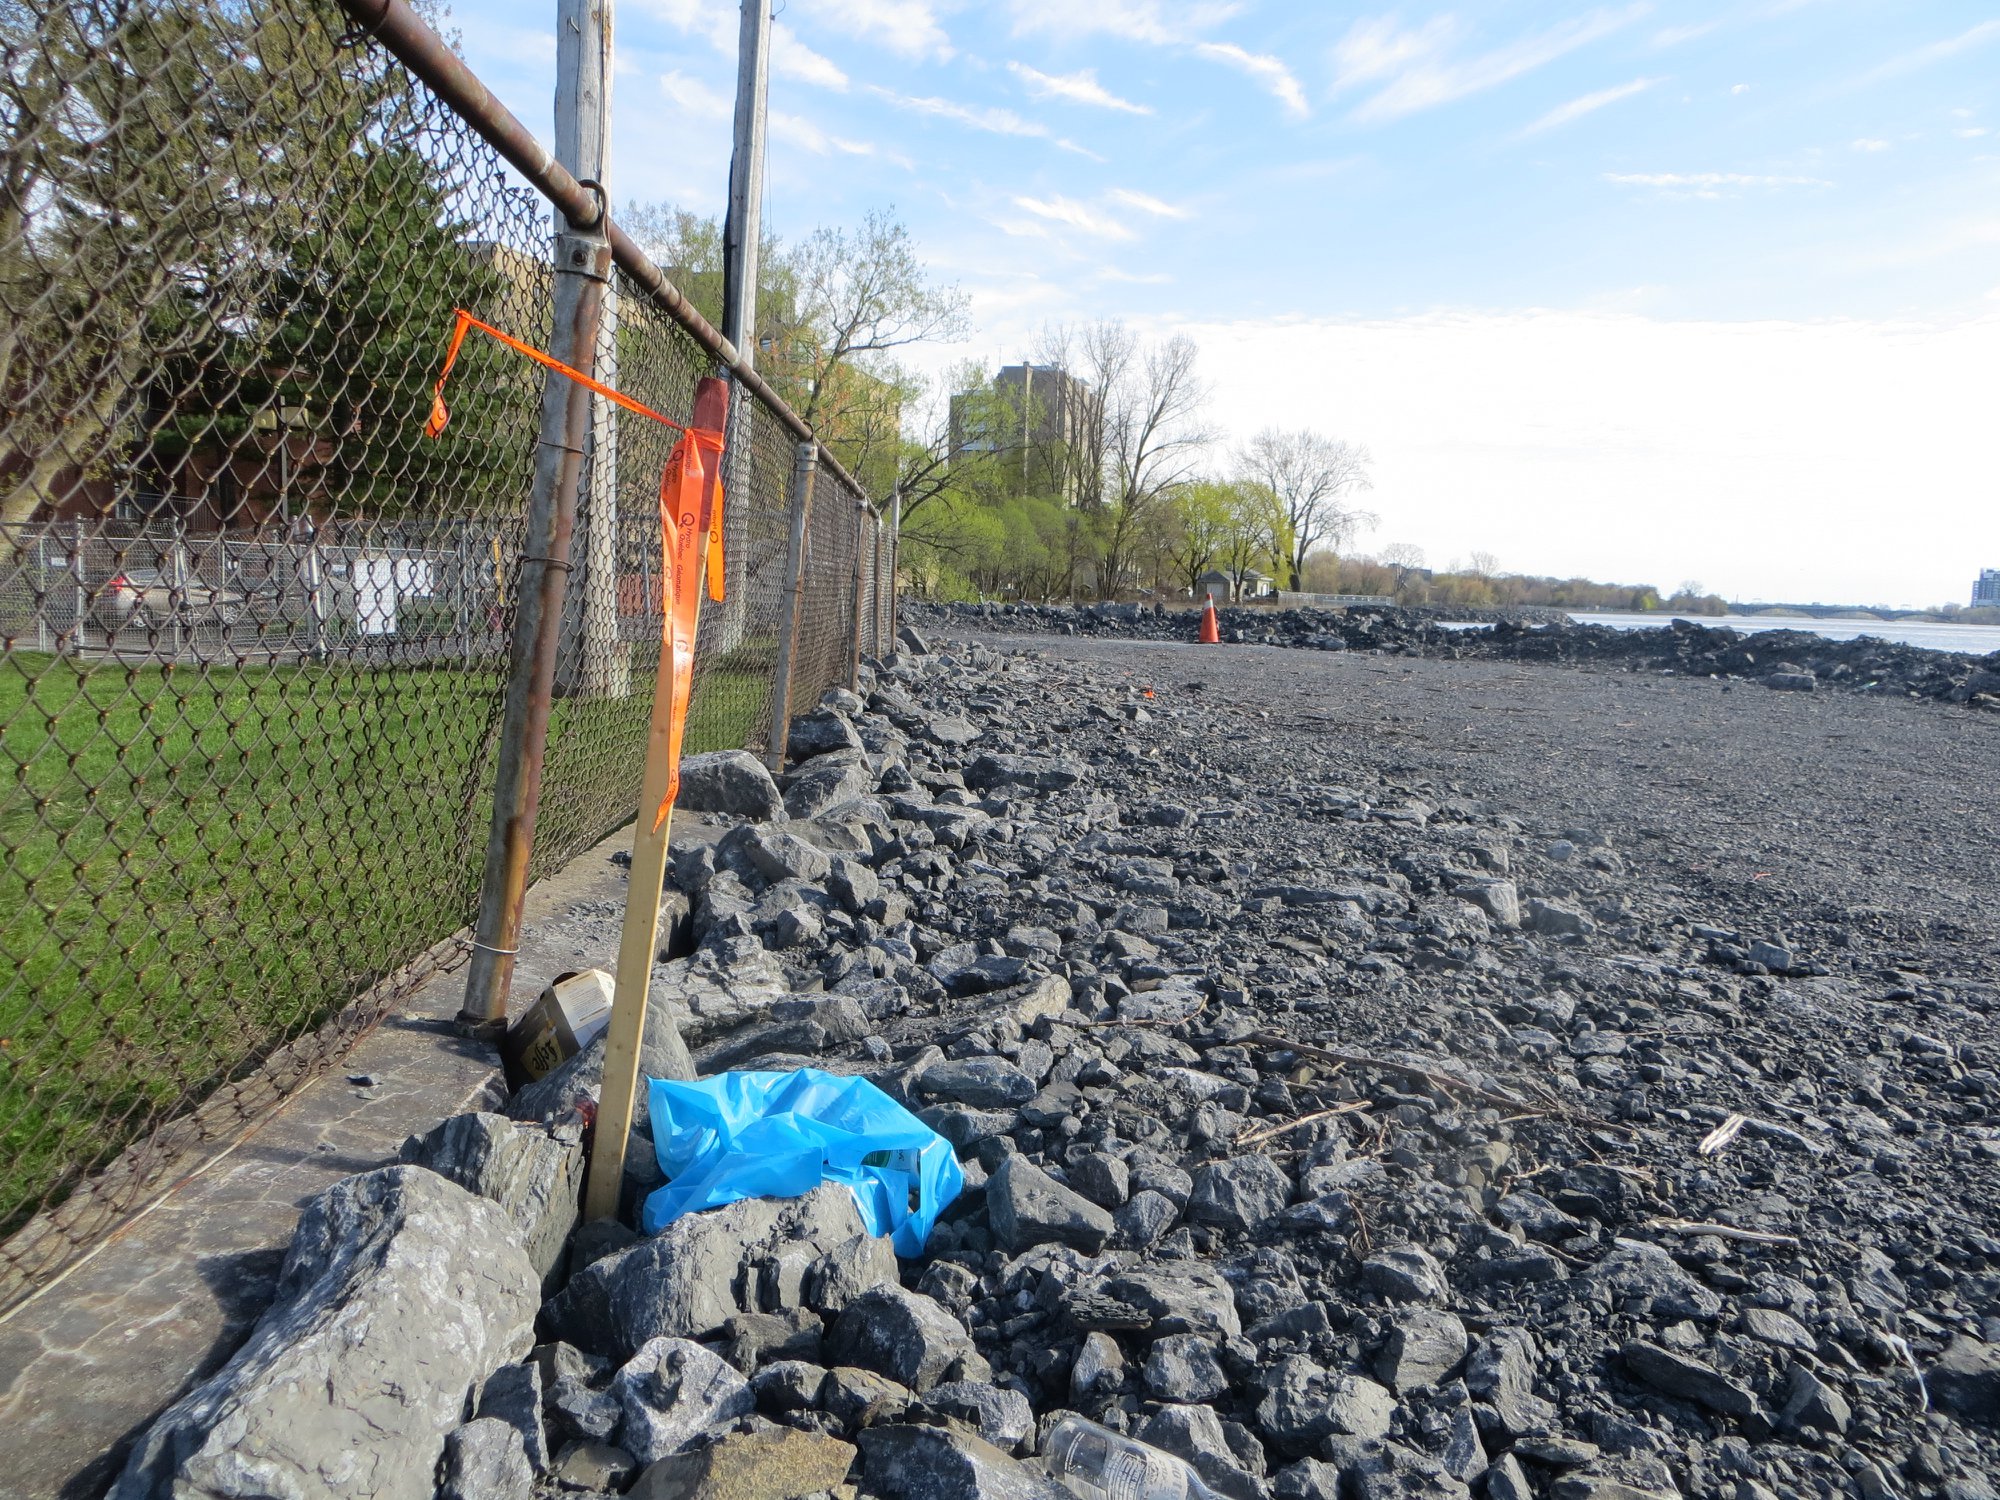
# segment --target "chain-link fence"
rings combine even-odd
[[[477,129],[324,0],[6,0],[0,7],[0,1008],[0,1303],[9,1305],[349,1044],[410,986],[462,955],[486,839],[544,378],[539,367],[475,335],[452,376],[450,425],[434,439],[423,428],[456,307],[542,348],[552,336],[551,210]],[[633,816],[661,633],[660,475],[675,433],[603,406],[581,484],[532,869],[549,870]],[[753,405],[729,470],[727,599],[704,614],[688,750],[768,741],[798,423],[737,384]],[[888,644],[886,528],[842,474],[821,469],[791,699],[804,706]],[[713,340],[627,267],[617,274],[598,338],[598,376],[668,416],[687,421],[697,379],[718,372]]]

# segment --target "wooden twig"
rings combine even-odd
[[[1709,1156],[1718,1154],[1739,1136],[1749,1121],[1746,1115],[1739,1113],[1732,1113],[1700,1142],[1697,1148],[1699,1154]]]
[[[1298,1042],[1269,1032],[1256,1032],[1246,1039],[1263,1045],[1338,1064],[1370,1068],[1420,1079],[1444,1091],[1462,1094],[1490,1104],[1536,1115],[1548,1114],[1548,1110],[1535,1109],[1529,1102],[1516,1096],[1484,1087],[1412,1064]]]
[[[1367,1102],[1356,1101],[1321,1110],[1284,1123],[1268,1127],[1239,1138],[1233,1143],[1237,1146],[1250,1146],[1324,1119],[1362,1111],[1371,1107]]]
[[[1067,1023],[1080,1028],[1106,1028],[1152,1026],[1174,1026],[1190,1022],[1204,1010],[1210,997],[1204,994],[1199,1003],[1184,1015],[1173,1017],[1158,1017],[1126,1019],[1118,1018],[1103,1020],[1089,1020]]]
[[[1649,1222],[1649,1227],[1666,1233],[1694,1236],[1707,1236],[1733,1241],[1766,1245],[1797,1245],[1800,1241],[1794,1236],[1743,1229],[1721,1224],[1670,1219],[1654,1219]]]

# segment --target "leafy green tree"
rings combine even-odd
[[[1164,550],[1176,583],[1190,595],[1196,591],[1200,577],[1213,568],[1234,524],[1236,497],[1232,486],[1212,481],[1198,481],[1178,488],[1167,504]]]
[[[210,488],[214,477],[293,461],[300,504],[381,513],[503,503],[506,474],[524,468],[524,445],[499,441],[534,382],[512,357],[468,343],[451,429],[435,446],[418,438],[456,304],[482,309],[496,321],[509,278],[475,245],[466,198],[478,190],[450,166],[412,80],[383,55],[339,46],[335,13],[311,7],[98,0],[43,11],[17,0],[0,0],[0,25],[18,65],[0,83],[7,142],[0,168],[0,314],[0,389],[8,393],[3,447],[25,457],[0,488],[0,519],[21,520],[65,499],[75,474],[171,493]]]
[[[263,29],[244,6],[197,12],[168,4],[96,0],[47,8],[27,0],[5,0],[0,6],[0,43],[9,62],[0,77],[0,406],[5,406],[4,449],[23,458],[0,490],[0,522],[21,522],[69,498],[70,475],[94,476],[116,466],[138,420],[141,389],[162,353],[157,323],[162,303],[181,287],[207,281],[260,240],[243,184],[265,172],[255,139],[281,86],[260,71]]]
[[[917,344],[957,338],[965,331],[966,297],[957,287],[936,282],[919,258],[906,228],[886,210],[851,228],[824,227],[791,246],[766,233],[760,247],[756,368],[870,493],[882,497],[897,482],[902,467],[904,414],[921,397],[923,381],[895,361],[897,352]],[[723,281],[723,238],[717,221],[667,205],[633,203],[622,222],[711,323],[720,319]]]
[[[1225,514],[1227,521],[1219,554],[1224,570],[1230,573],[1234,589],[1240,598],[1250,572],[1266,562],[1278,570],[1285,556],[1285,514],[1270,490],[1255,481],[1237,480],[1223,487],[1227,497]]]

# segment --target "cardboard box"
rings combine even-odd
[[[597,968],[561,975],[509,1027],[500,1045],[503,1067],[510,1090],[517,1090],[544,1076],[590,1044],[608,1026],[615,986],[611,975]]]

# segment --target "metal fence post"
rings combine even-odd
[[[71,633],[71,652],[81,658],[84,650],[84,625],[88,610],[88,592],[84,556],[83,524],[80,519],[72,522],[70,568],[74,581],[75,611]]]
[[[493,810],[460,1026],[471,1034],[492,1035],[503,1029],[534,835],[584,449],[589,430],[591,392],[579,383],[552,374],[546,379],[519,581],[496,769]],[[563,233],[556,238],[553,355],[587,374],[593,369],[603,294],[612,269],[601,210],[596,224]]]
[[[36,537],[36,579],[33,602],[36,617],[38,650],[45,654],[52,650],[47,616],[49,593],[47,545],[48,539],[45,531]]]
[[[817,443],[798,443],[792,485],[789,535],[785,578],[787,582],[782,599],[767,762],[774,775],[782,771],[786,755],[791,711],[791,688],[804,586],[805,547],[818,457]]]
[[[900,558],[900,535],[902,515],[902,493],[899,485],[892,493],[889,581],[890,598],[889,611],[889,639],[884,644],[886,651],[895,651],[899,639],[900,621],[900,591],[899,580]]]
[[[187,557],[183,533],[177,522],[169,544],[169,560],[171,635],[174,658],[178,660],[189,642],[188,625],[192,615],[189,603]]]
[[[848,676],[848,688],[858,690],[863,620],[863,598],[864,580],[862,560],[870,507],[863,501],[857,501],[856,506],[857,519],[852,592],[850,668]]]

